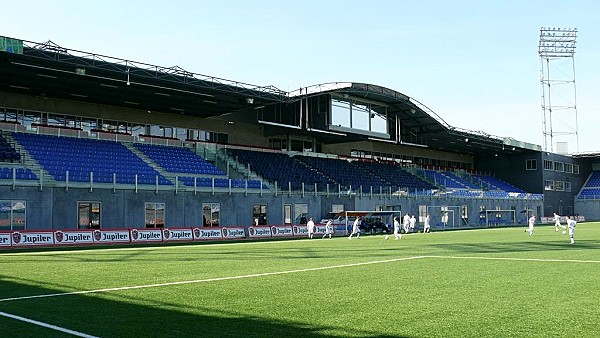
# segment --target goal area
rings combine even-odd
[[[350,234],[352,230],[353,223],[358,216],[371,220],[376,219],[382,223],[389,229],[393,230],[393,218],[398,216],[400,223],[402,216],[402,212],[398,210],[399,211],[370,211],[345,211],[338,213],[339,219],[339,223],[345,224],[345,233]]]
[[[427,206],[427,213],[430,217],[430,224],[432,228],[444,229],[449,228],[455,228],[464,227],[468,226],[467,220],[462,217],[461,210],[461,206]]]

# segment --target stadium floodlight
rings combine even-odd
[[[540,59],[540,80],[542,100],[544,149],[554,152],[554,144],[556,136],[573,138],[578,152],[579,147],[577,113],[574,57],[576,48],[577,28],[557,28],[541,27],[539,37],[538,52]]]
[[[542,27],[540,31],[540,38],[538,48],[538,50],[540,57],[558,57],[573,56],[575,52],[576,34],[578,29],[554,28],[544,28]]]
[[[246,102],[249,104],[253,104],[254,102],[253,98],[246,98]]]

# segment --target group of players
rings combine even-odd
[[[554,213],[555,231],[558,232],[559,228],[564,230],[561,232],[564,236],[567,232],[567,228],[570,238],[570,243],[573,244],[575,243],[574,234],[577,223],[573,216],[567,216],[566,226],[562,225],[560,221],[560,216],[556,213]],[[530,236],[533,236],[533,232],[534,226],[536,219],[535,215],[532,215],[528,221],[528,229],[526,229]]]
[[[393,233],[396,240],[400,239],[402,238],[401,229],[406,234],[414,231],[416,223],[416,219],[414,215],[406,214],[403,218],[402,227],[399,222],[398,217],[394,217],[393,228]],[[349,241],[354,236],[359,239],[361,231],[362,216],[357,216],[353,224],[352,231],[348,237]],[[333,226],[333,220],[329,219],[325,225],[325,232],[321,238],[332,237],[334,231]],[[314,237],[316,226],[312,217],[307,223],[307,230],[308,238],[311,239]],[[428,214],[424,221],[424,226],[423,233],[430,233],[430,217]],[[385,239],[390,238],[386,234]]]
[[[414,215],[410,216],[408,213],[403,216],[403,222],[401,226],[398,217],[394,217],[393,222],[393,233],[395,240],[402,239],[402,229],[406,235],[415,229],[416,219]],[[561,229],[563,229],[562,234],[565,235],[568,229],[571,244],[575,244],[574,235],[577,222],[572,216],[567,216],[567,225],[565,226],[561,224],[559,215],[554,212],[555,230],[557,232]],[[354,220],[352,231],[348,237],[350,241],[354,235],[357,239],[360,237],[361,230],[360,226],[363,218],[359,216]],[[322,238],[328,237],[331,239],[334,231],[333,224],[333,220],[329,219],[325,225],[325,232]],[[313,238],[316,228],[313,217],[307,223],[307,230],[309,239]],[[524,230],[532,237],[536,220],[536,216],[532,215],[528,220],[528,229]],[[430,231],[430,215],[425,216],[423,232],[428,234]],[[389,235],[385,235],[385,239],[389,239]]]
[[[406,235],[414,230],[416,223],[416,219],[414,215],[410,215],[407,213],[403,218],[403,224],[401,225],[397,217],[394,217],[393,226],[393,233],[396,240],[401,239],[403,230]],[[357,216],[353,224],[352,231],[348,237],[349,241],[354,236],[359,239],[361,231],[362,216]],[[313,239],[316,230],[316,226],[312,217],[311,217],[307,223],[307,233],[309,239]],[[322,237],[323,238],[329,237],[331,239],[334,231],[333,224],[333,220],[329,219],[325,225],[325,232]],[[428,234],[430,231],[430,215],[425,216],[423,232]],[[385,235],[385,239],[389,239],[389,235]]]
[[[409,215],[408,213],[404,215],[402,226],[400,223],[398,217],[394,217],[393,222],[393,234],[396,241],[402,238],[401,230],[406,234],[413,232],[416,224],[416,219],[414,215]],[[350,241],[355,234],[358,239],[361,233],[360,224],[362,220],[359,215],[354,222],[352,231],[348,238]],[[425,218],[423,232],[428,234],[430,231],[430,217],[428,214]],[[385,240],[389,239],[389,235],[385,235]]]

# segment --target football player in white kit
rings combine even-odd
[[[554,213],[554,218],[553,216],[555,223],[555,231],[558,232],[559,230],[559,228],[566,229],[566,227],[562,225],[561,226],[560,219],[560,215]]]
[[[325,227],[325,234],[321,237],[324,238],[328,235],[331,240],[333,232],[334,231],[333,226],[333,220],[331,219],[329,219],[326,224]]]
[[[352,232],[349,236],[348,239],[351,240],[353,235],[356,234],[356,236],[357,240],[360,236],[360,228],[361,218],[359,215],[355,220],[353,224],[353,227]]]
[[[534,214],[529,218],[528,223],[528,231],[530,236],[534,235],[533,234],[535,221],[536,221],[535,214]]]
[[[400,228],[401,226],[398,220],[398,217],[394,217],[393,225],[395,241],[402,238],[402,235],[400,233]]]
[[[430,216],[431,215],[427,214],[425,219],[424,222],[424,227],[423,232],[425,233],[429,233],[430,231]]]
[[[405,233],[407,233],[409,232],[410,220],[410,215],[407,213],[403,218],[403,228]]]
[[[569,233],[570,239],[570,243],[573,244],[575,243],[574,238],[574,234],[577,222],[575,221],[574,217],[570,216],[567,219],[567,225]]]

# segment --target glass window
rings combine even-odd
[[[291,140],[290,143],[291,145],[290,150],[293,151],[302,152],[303,150],[303,142],[300,140]]]
[[[564,185],[564,181],[555,181],[555,190],[558,191],[564,191],[565,189]]]
[[[564,166],[565,172],[568,173],[573,173],[573,164],[565,163]]]
[[[203,224],[206,226],[220,226],[220,203],[202,203],[203,213]]]
[[[565,191],[567,192],[571,192],[571,182],[565,182]]]
[[[544,160],[544,169],[547,170],[553,170],[553,162],[549,160]]]
[[[526,170],[537,170],[537,160],[535,159],[530,159],[526,160]]]
[[[253,224],[256,225],[267,225],[267,205],[265,204],[253,204],[252,207],[252,216]]]
[[[545,190],[552,191],[554,190],[554,181],[552,180],[545,180]]]
[[[579,174],[579,165],[574,164],[573,167],[573,173],[575,174]]]
[[[331,124],[339,126],[350,127],[350,103],[346,101],[337,100],[335,99],[331,99],[332,109]]]
[[[0,230],[26,230],[26,201],[0,201]]]
[[[342,204],[332,204],[331,211],[336,213],[343,212],[344,210],[344,205]]]
[[[461,216],[463,219],[467,219],[468,217],[468,209],[467,205],[462,205],[461,208]]]
[[[308,219],[308,204],[294,204],[294,224],[306,224]]]
[[[165,203],[158,203],[146,202],[145,205],[145,224],[146,228],[163,228],[165,225]]]
[[[423,223],[427,215],[427,205],[419,205],[419,221]]]
[[[284,207],[284,224],[291,224],[292,222],[292,205],[290,204],[285,204]]]
[[[78,229],[100,229],[100,212],[101,206],[100,202],[78,202]]]
[[[559,172],[563,172],[564,170],[564,163],[562,162],[554,162],[554,170]]]

